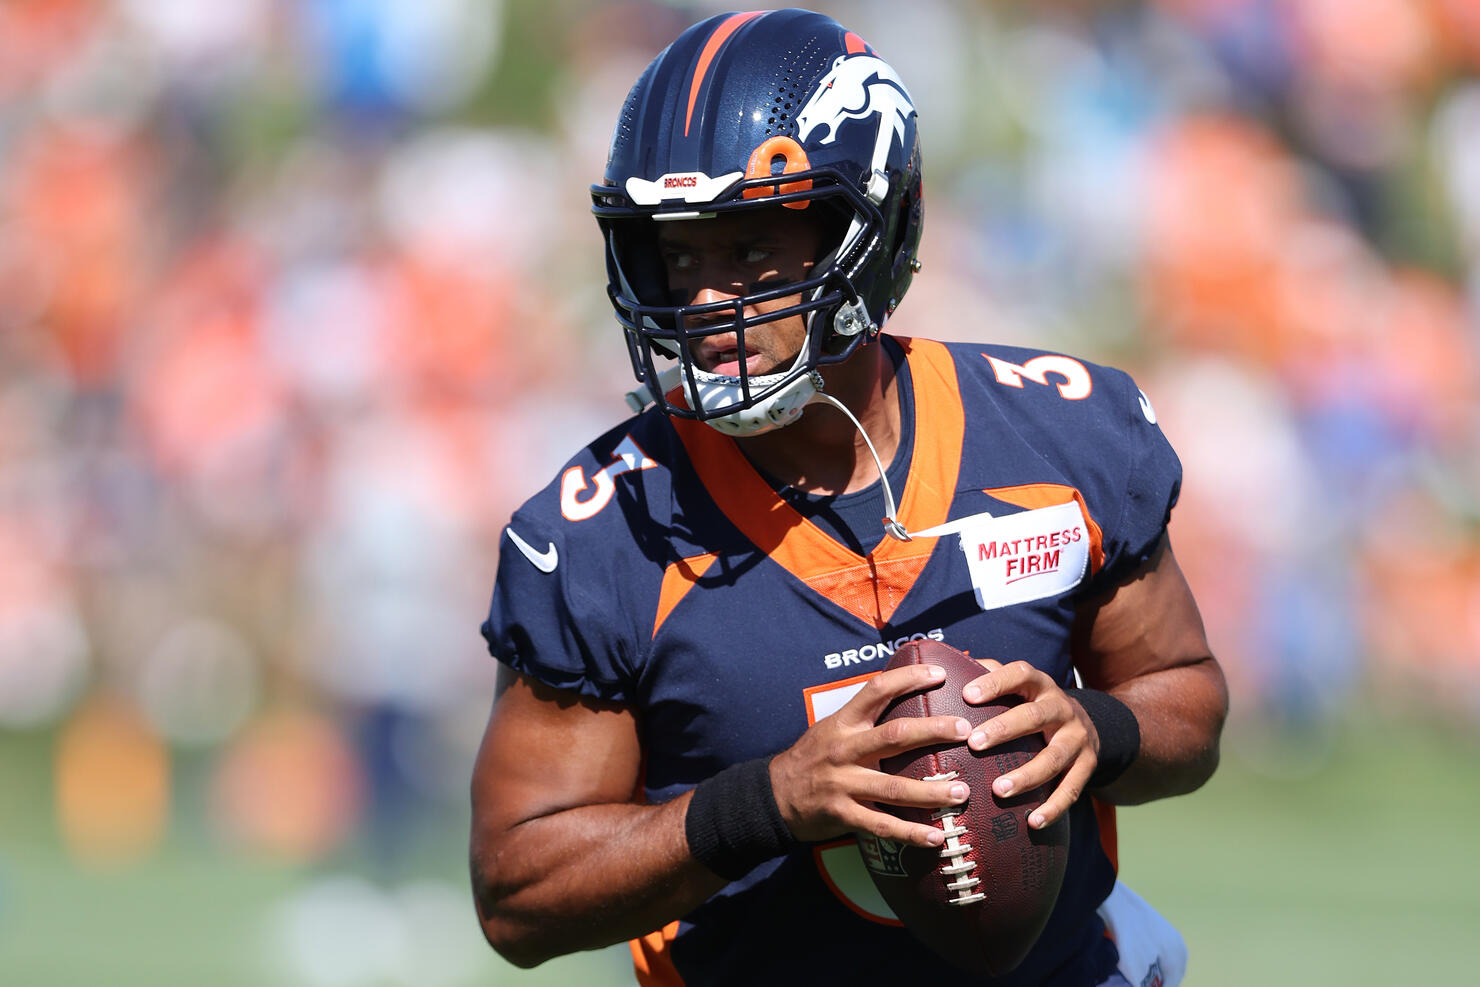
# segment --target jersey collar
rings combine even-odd
[[[784,569],[838,605],[877,627],[885,625],[918,577],[935,546],[937,538],[919,538],[906,542],[887,537],[865,557],[843,546],[788,505],[746,459],[734,441],[697,420],[673,419],[672,423],[701,482],[722,512],[751,542]],[[901,338],[914,388],[915,433],[913,458],[899,505],[899,518],[909,530],[924,530],[945,522],[956,490],[964,435],[964,418],[953,357],[942,343]]]

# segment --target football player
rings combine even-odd
[[[853,835],[937,847],[944,833],[882,811],[879,804],[944,809],[974,797],[960,781],[914,781],[879,772],[879,759],[924,745],[968,743],[975,750],[1041,732],[1045,750],[995,783],[998,797],[1051,782],[1053,794],[1022,824],[1039,829],[1067,816],[1071,837],[1068,870],[1049,924],[1019,968],[992,983],[1090,985],[1177,979],[1181,939],[1116,879],[1113,806],[1193,791],[1214,771],[1227,691],[1165,533],[1181,470],[1147,400],[1125,374],[1063,355],[1001,346],[946,344],[882,332],[917,271],[924,202],[916,111],[903,81],[866,41],[819,13],[781,10],[720,15],[691,27],[647,66],[621,109],[604,178],[590,190],[607,257],[608,291],[631,354],[637,412],[586,447],[509,522],[484,635],[501,666],[499,689],[474,773],[471,866],[478,913],[489,942],[516,965],[629,940],[642,984],[972,982],[915,941],[874,890]],[[986,723],[946,716],[874,724],[890,700],[941,680],[930,666],[879,671],[901,643],[928,637],[972,654],[984,670],[962,693],[974,705],[1011,693],[1027,701]]]

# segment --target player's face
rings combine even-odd
[[[806,279],[820,252],[822,233],[818,223],[804,211],[780,208],[721,214],[712,218],[661,223],[659,243],[674,304],[703,304],[728,300],[769,287]],[[700,370],[738,377],[742,360],[750,376],[775,372],[789,367],[805,341],[805,321],[800,315],[746,328],[746,352],[740,353],[735,332],[720,332],[691,343],[691,354]],[[799,303],[799,294],[744,307],[746,321]],[[723,312],[688,318],[685,329],[730,323],[731,315]]]

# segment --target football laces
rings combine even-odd
[[[980,879],[971,875],[977,865],[974,861],[966,859],[974,847],[961,839],[970,835],[967,827],[957,824],[957,818],[960,813],[959,808],[944,808],[933,813],[931,818],[941,823],[945,836],[945,842],[940,851],[940,856],[945,863],[938,869],[946,879],[946,888],[955,893],[955,897],[948,899],[948,904],[958,907],[985,900],[985,893],[974,890],[981,883]],[[924,781],[949,781],[959,777],[955,770],[924,777]]]

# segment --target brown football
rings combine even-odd
[[[923,747],[882,761],[883,772],[918,779],[960,778],[971,787],[967,802],[943,811],[884,805],[877,807],[897,816],[943,828],[948,835],[943,847],[936,849],[906,846],[864,834],[858,842],[867,868],[884,899],[916,938],[961,969],[998,976],[1018,967],[1038,939],[1058,897],[1069,853],[1069,823],[1065,816],[1043,831],[1029,829],[1026,817],[1050,795],[1051,784],[1001,799],[990,788],[996,777],[1023,764],[1045,746],[1042,734],[1035,734],[977,753],[965,745]],[[886,667],[933,663],[946,669],[942,685],[896,699],[878,720],[951,714],[979,724],[1023,701],[1017,697],[1004,697],[983,706],[968,705],[962,697],[963,686],[983,672],[981,666],[960,651],[937,641],[924,640],[901,645]]]

